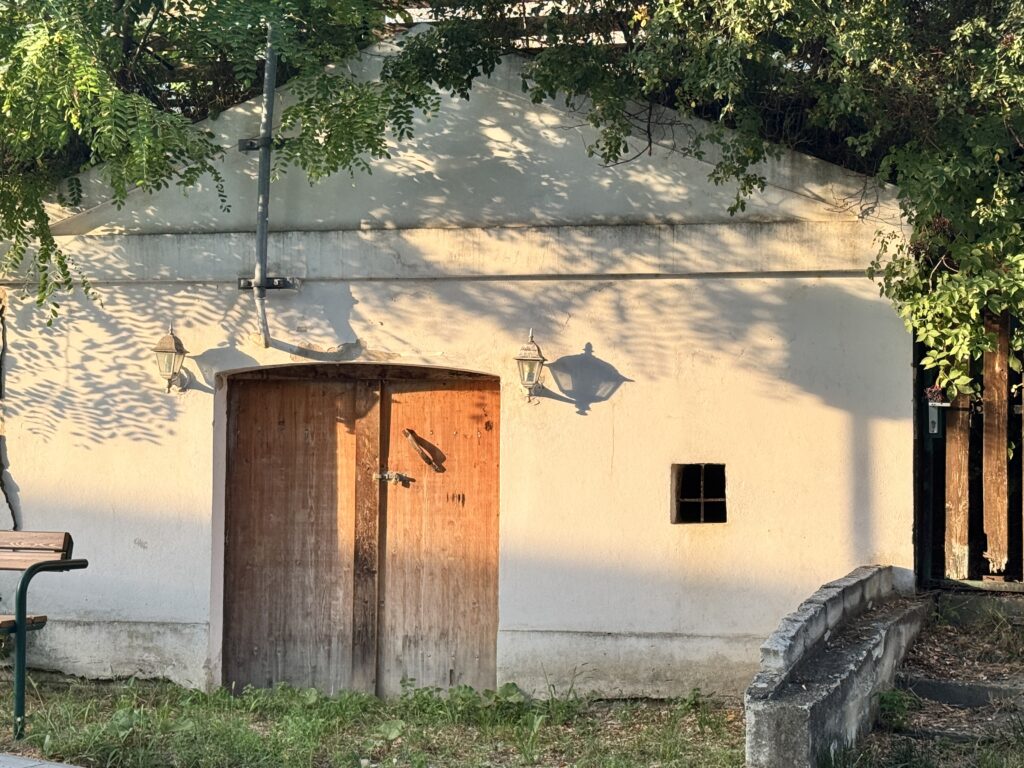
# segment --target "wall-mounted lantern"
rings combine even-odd
[[[153,349],[155,355],[160,376],[166,380],[167,384],[166,391],[170,393],[172,386],[177,386],[179,391],[183,391],[187,388],[188,380],[187,375],[182,372],[182,367],[185,357],[188,353],[182,342],[173,332],[173,326],[169,326],[167,335],[162,337]]]
[[[527,395],[527,400],[530,401],[539,384],[541,374],[546,360],[543,356],[539,347],[534,341],[532,328],[530,330],[528,342],[521,347],[515,358],[518,366],[520,383]]]

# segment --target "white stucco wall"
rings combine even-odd
[[[11,486],[24,528],[72,530],[88,571],[38,577],[32,600],[52,621],[36,638],[31,661],[89,675],[153,674],[200,686],[219,683],[225,404],[222,374],[260,366],[307,362],[387,361],[481,371],[502,380],[499,678],[542,690],[547,682],[628,695],[685,693],[695,685],[729,694],[743,688],[756,666],[758,646],[779,619],[818,585],[866,562],[912,567],[912,406],[910,338],[864,273],[877,228],[894,219],[891,205],[867,222],[835,201],[853,194],[860,182],[823,163],[788,154],[773,170],[768,189],[734,220],[725,212],[733,193],[706,185],[707,167],[664,150],[630,165],[605,170],[584,157],[577,120],[551,105],[531,105],[498,83],[420,128],[421,142],[402,149],[370,177],[336,179],[312,190],[292,175],[276,186],[270,272],[302,278],[300,290],[270,293],[271,350],[258,346],[251,296],[236,289],[235,279],[252,271],[251,229],[252,158],[226,159],[234,196],[232,214],[219,213],[207,192],[134,196],[120,213],[101,204],[65,222],[63,243],[96,281],[103,304],[72,296],[51,329],[31,303],[10,302],[3,406]],[[525,402],[511,360],[531,326],[549,361],[581,354],[586,345],[625,380],[608,400],[583,409],[549,396]],[[670,466],[691,461],[726,464],[729,520],[725,525],[670,525]],[[186,365],[197,381],[186,393],[165,395],[148,352],[170,320],[192,354]],[[254,116],[245,108],[222,116],[230,143],[251,131]]]
[[[340,173],[317,184],[313,192],[302,171],[285,170],[271,187],[270,227],[283,231],[482,227],[534,225],[716,223],[801,221],[806,222],[849,222],[861,216],[871,224],[861,234],[870,242],[877,228],[900,223],[892,189],[880,189],[861,176],[805,155],[789,151],[755,169],[767,180],[764,191],[748,199],[745,209],[733,215],[728,210],[735,199],[735,186],[707,183],[717,151],[713,145],[703,147],[701,160],[688,156],[683,138],[689,135],[668,109],[656,114],[650,129],[653,145],[630,162],[604,167],[584,151],[599,136],[582,115],[568,111],[558,102],[533,103],[521,89],[521,67],[513,57],[499,65],[491,77],[477,79],[470,101],[444,97],[438,114],[416,121],[413,141],[389,144],[390,158],[374,161],[372,175]],[[204,179],[185,197],[176,188],[149,196],[135,192],[123,208],[114,206],[100,166],[81,176],[84,196],[80,206],[60,213],[68,218],[54,226],[54,234],[252,232],[258,152],[238,153],[238,139],[259,136],[260,102],[255,98],[200,124],[226,152],[218,164],[232,209],[222,211],[212,181]],[[382,45],[376,54],[345,66],[358,77],[372,77],[391,48]],[[286,87],[278,91],[275,118],[293,101]],[[634,139],[630,148],[637,153],[647,145],[646,131]]]
[[[501,674],[528,684],[565,678],[575,667],[606,690],[634,693],[679,692],[692,684],[737,689],[756,658],[756,647],[781,616],[818,584],[867,561],[911,566],[911,457],[909,344],[899,323],[863,277],[744,276],[522,279],[479,280],[308,280],[299,291],[271,296],[272,336],[324,351],[319,357],[420,363],[488,372],[503,380],[499,639]],[[39,578],[32,596],[57,622],[37,639],[62,666],[92,675],[147,670],[200,685],[217,672],[216,640],[205,629],[219,610],[219,515],[222,508],[223,446],[214,437],[224,418],[217,373],[303,358],[256,345],[250,297],[226,282],[154,282],[104,289],[104,306],[78,300],[64,303],[60,323],[46,330],[36,309],[23,305],[10,315],[6,407],[9,464],[26,529],[69,529],[93,564],[87,572]],[[528,405],[519,393],[511,358],[531,325],[550,360],[581,353],[585,344],[629,381],[582,416],[573,405],[547,398]],[[719,526],[670,526],[669,467],[686,462],[723,462],[728,472],[729,523]],[[185,394],[163,394],[148,351],[170,317],[193,355],[187,365],[198,381]],[[204,251],[225,262],[244,258],[230,248],[236,238],[213,235]],[[84,626],[81,621],[119,641],[64,643]],[[107,245],[141,253],[148,238],[110,238]],[[517,251],[535,232],[506,231],[504,247]],[[444,266],[453,234],[445,232],[434,255]],[[615,246],[616,229],[582,233]],[[153,646],[166,647],[174,666],[167,668]],[[400,251],[404,234],[383,235]]]

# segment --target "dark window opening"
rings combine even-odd
[[[726,523],[726,484],[724,464],[681,464],[673,466],[673,506],[672,524],[705,523]]]

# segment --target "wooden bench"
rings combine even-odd
[[[15,636],[14,701],[14,738],[22,738],[24,731],[25,687],[26,673],[26,648],[27,632],[41,629],[46,623],[47,617],[43,615],[31,615],[27,613],[27,593],[29,584],[35,575],[44,571],[64,571],[86,568],[89,562],[84,559],[72,559],[73,540],[68,532],[0,531],[0,570],[23,571],[16,590],[14,615],[0,613],[0,634],[10,634]]]

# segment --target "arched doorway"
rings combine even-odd
[[[296,366],[235,375],[228,379],[223,682],[228,686],[270,686],[281,682],[333,692],[347,688],[394,696],[407,678],[419,686],[494,687],[496,672],[498,514],[499,386],[494,377],[424,367],[358,365]]]

